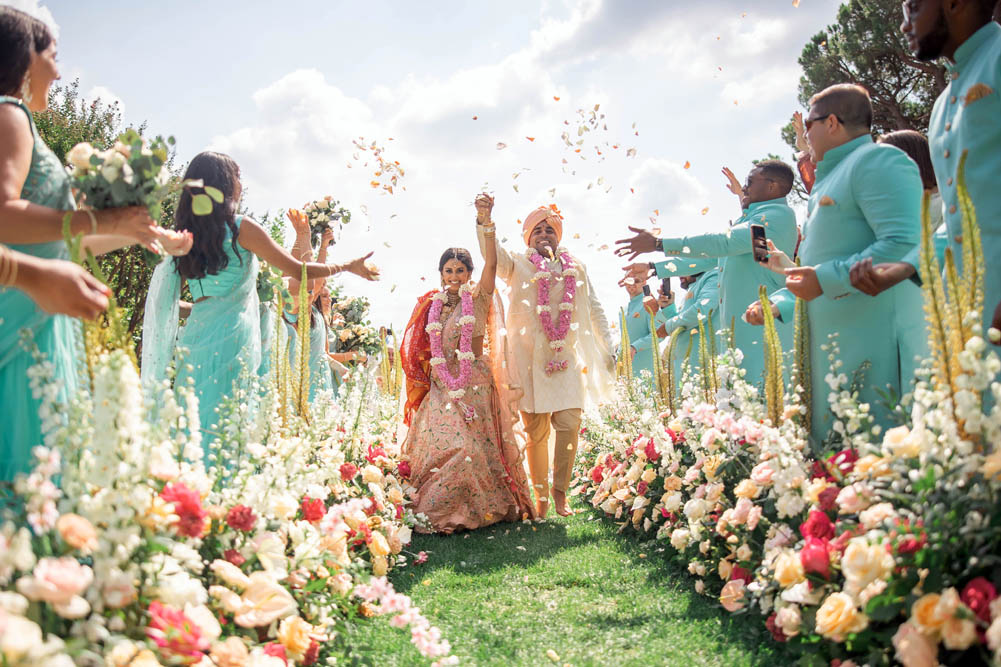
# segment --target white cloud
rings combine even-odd
[[[84,96],[86,100],[99,100],[104,104],[109,106],[117,104],[119,113],[124,117],[125,115],[125,104],[121,97],[120,97],[107,87],[98,85],[90,88]]]
[[[40,20],[47,25],[55,38],[58,39],[59,35],[59,26],[56,22],[50,9],[45,5],[40,4],[37,0],[4,0],[1,4],[9,6],[24,12]]]

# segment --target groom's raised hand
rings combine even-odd
[[[618,246],[614,253],[620,257],[624,257],[628,255],[628,260],[633,260],[640,254],[655,252],[659,247],[659,242],[658,238],[648,231],[640,228],[629,226],[628,229],[636,234],[634,237],[615,241]]]

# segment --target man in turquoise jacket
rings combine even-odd
[[[651,314],[644,302],[646,298],[644,291],[645,281],[635,281],[623,285],[631,298],[625,310],[625,320],[630,342],[650,337]],[[642,370],[647,370],[652,376],[653,370],[653,355],[649,347],[634,355],[632,361],[633,376],[639,378]],[[659,303],[655,308],[659,310]],[[651,295],[650,302],[654,301]]]
[[[811,193],[800,253],[803,267],[786,269],[786,288],[772,295],[773,308],[786,322],[792,319],[795,296],[807,301],[812,373],[812,442],[818,452],[832,433],[834,419],[827,400],[831,390],[826,377],[843,373],[850,379],[859,370],[859,401],[868,404],[878,426],[886,427],[889,415],[878,392],[902,393],[902,355],[921,344],[908,337],[924,336],[922,304],[918,290],[890,290],[872,299],[852,286],[849,273],[853,265],[867,257],[877,263],[900,260],[918,241],[922,183],[917,165],[901,150],[888,144],[874,144],[871,137],[872,106],[867,92],[859,86],[839,83],[813,96],[806,124],[808,140],[817,159],[816,182]],[[832,334],[838,338],[840,368],[831,368],[826,348]],[[759,303],[749,306],[746,319],[755,324],[763,322]]]
[[[631,255],[630,259],[641,253],[662,249],[665,254],[676,257],[654,264],[659,277],[673,275],[682,276],[705,272],[718,264],[720,301],[718,317],[712,321],[716,330],[734,328],[734,342],[743,354],[742,366],[748,383],[760,386],[763,380],[764,358],[762,331],[744,322],[742,317],[749,302],[758,298],[759,285],[764,285],[770,293],[784,285],[781,277],[756,262],[753,257],[750,226],[757,223],[765,228],[766,237],[790,257],[794,254],[798,237],[795,214],[785,200],[792,187],[794,176],[792,168],[779,160],[768,160],[757,164],[748,174],[741,197],[743,214],[726,232],[660,239],[641,229],[629,227],[637,236],[619,241],[617,252],[620,256]],[[784,350],[790,350],[792,343],[792,322],[781,323],[777,326]],[[635,264],[626,268],[634,277],[648,273],[648,264]]]
[[[685,360],[694,373],[699,370],[699,344],[700,338],[698,323],[700,318],[711,318],[714,329],[719,319],[719,269],[714,267],[704,273],[683,277],[680,282],[687,291],[686,297],[679,310],[672,305],[668,308],[662,308],[656,318],[659,340],[664,341],[677,329],[681,329],[675,348],[673,361],[676,392],[681,390]],[[648,335],[633,342],[637,358],[652,347],[652,337]]]
[[[944,56],[949,74],[947,86],[934,105],[929,126],[929,139],[932,163],[943,201],[945,229],[936,234],[936,248],[941,263],[945,244],[951,247],[958,266],[962,266],[961,218],[956,181],[958,165],[964,151],[968,152],[965,172],[967,186],[977,217],[985,261],[983,330],[985,337],[990,327],[1001,329],[1001,188],[998,183],[1001,172],[1001,26],[990,19],[994,0],[961,0],[948,3],[926,0],[920,3],[906,3],[904,21],[901,27],[915,56],[923,60],[934,60]],[[857,287],[869,294],[877,294],[908,278],[917,279],[918,254],[916,248],[901,262],[859,265],[855,271]]]

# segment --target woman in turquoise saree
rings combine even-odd
[[[226,398],[240,396],[257,376],[262,358],[261,316],[257,289],[258,257],[289,276],[300,276],[304,265],[308,279],[324,278],[345,271],[375,281],[379,272],[365,263],[372,253],[343,265],[299,261],[273,241],[265,230],[250,218],[235,213],[242,191],[239,167],[229,156],[213,152],[202,152],[189,163],[183,179],[199,182],[222,193],[223,201],[205,215],[195,215],[192,198],[205,192],[204,187],[188,187],[183,191],[175,214],[175,228],[192,232],[195,242],[189,255],[161,263],[154,272],[146,302],[142,370],[145,387],[162,386],[171,362],[177,361],[176,386],[191,385],[198,399],[203,448],[207,446],[219,429],[219,409]],[[178,335],[179,296],[186,280],[194,302],[184,330]]]
[[[158,243],[170,252],[185,252],[191,239],[156,227],[145,208],[135,207],[97,211],[77,211],[68,175],[59,158],[50,150],[37,130],[32,113],[46,110],[49,88],[58,75],[55,40],[42,22],[9,7],[0,7],[0,124],[0,242],[21,253],[46,260],[69,258],[63,238],[63,220],[68,214],[71,234],[84,234],[83,245],[96,255],[139,242],[152,249]],[[39,413],[42,403],[29,381],[29,369],[36,364],[33,349],[47,362],[56,390],[55,400],[63,404],[78,390],[81,339],[79,321],[43,311],[23,291],[0,288],[0,430],[0,481],[8,481],[30,469],[32,448],[43,443],[43,424]],[[48,420],[61,420],[60,410],[49,411]]]

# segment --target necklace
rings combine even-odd
[[[437,379],[447,388],[450,399],[459,400],[464,396],[471,377],[474,355],[472,351],[472,337],[475,320],[471,290],[468,283],[460,287],[458,298],[461,302],[460,333],[459,349],[456,354],[459,364],[459,376],[453,376],[448,370],[442,346],[442,336],[443,326],[440,320],[445,303],[449,298],[449,293],[445,290],[434,295],[428,318],[426,330],[429,335],[431,352],[430,364]]]
[[[563,349],[572,319],[576,289],[576,279],[579,274],[569,253],[564,248],[558,248],[558,253],[564,269],[555,279],[564,281],[564,294],[558,306],[559,315],[555,324],[552,315],[552,308],[549,302],[551,282],[554,272],[545,267],[545,260],[539,252],[534,249],[529,249],[528,258],[538,270],[533,277],[537,287],[537,310],[542,328],[550,342],[551,349],[558,354]],[[556,360],[555,358],[546,364],[545,371],[547,375],[566,369],[568,365],[567,360]]]

